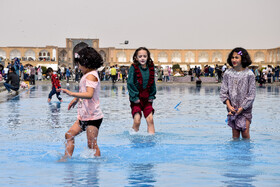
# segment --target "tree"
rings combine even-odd
[[[178,70],[180,70],[181,69],[179,64],[174,64],[172,67],[173,71]]]

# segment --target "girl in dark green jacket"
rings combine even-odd
[[[127,85],[129,93],[129,98],[130,100],[133,120],[134,120],[132,129],[133,128],[136,132],[140,130],[139,129],[140,124],[142,115],[142,110],[147,122],[147,129],[148,133],[152,134],[156,133],[155,132],[153,117],[154,110],[152,106],[153,100],[155,99],[156,89],[155,81],[154,77],[155,73],[154,66],[153,62],[150,56],[150,53],[148,49],[144,47],[139,47],[135,52],[133,56],[133,63],[130,68],[128,76]]]

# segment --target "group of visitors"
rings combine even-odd
[[[73,70],[71,67],[58,67],[57,74],[57,75],[60,81],[61,80],[66,80],[68,84],[70,80],[73,80],[74,82],[78,82],[80,81],[80,77],[82,77],[82,73],[81,70],[79,70],[78,66],[75,66]]]
[[[111,83],[116,83],[118,81],[122,81],[123,83],[127,80],[128,72],[128,68],[129,67],[125,66],[118,67],[118,65],[114,65],[112,66],[108,66],[104,68],[100,71],[99,70],[99,74],[101,81],[107,81],[111,80],[113,82]]]
[[[12,90],[17,92],[19,90],[20,86],[25,87],[29,86],[29,84],[35,85],[35,80],[42,80],[42,70],[40,66],[36,67],[35,67],[31,65],[25,65],[24,67],[22,63],[21,63],[19,58],[15,58],[10,62],[12,63],[9,62],[7,66],[0,71],[0,81],[1,79],[5,81],[4,85],[10,94],[11,92],[12,94]],[[19,82],[22,81],[21,83]]]

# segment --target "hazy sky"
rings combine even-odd
[[[47,45],[53,45],[61,47],[66,47],[66,38],[100,38],[100,47],[113,47],[122,48],[120,43],[127,39],[130,42],[127,48],[136,48],[142,46],[150,48],[175,49],[229,49],[240,46],[250,49],[264,49],[280,47],[280,0],[136,0],[42,0],[0,0],[1,10],[0,25],[0,47],[13,46],[34,46],[43,47]]]

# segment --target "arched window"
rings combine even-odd
[[[200,52],[198,56],[198,61],[201,62],[208,62],[208,53],[206,52]]]
[[[6,59],[6,52],[4,50],[0,49],[0,56],[2,59],[2,60]]]
[[[256,52],[254,56],[254,62],[264,62],[265,60],[265,54],[262,52]]]
[[[133,62],[133,57],[134,53],[131,53],[130,56],[130,62]]]
[[[126,55],[124,51],[121,51],[117,53],[117,61],[120,62],[126,62]]]
[[[181,62],[181,53],[179,52],[174,52],[172,53],[172,57],[171,61],[174,62]]]
[[[189,51],[185,54],[185,62],[195,62],[195,54],[193,52]]]
[[[11,51],[10,54],[10,58],[11,60],[15,58],[15,57],[20,58],[21,58],[21,54],[19,50],[15,49]]]
[[[154,62],[154,54],[152,53],[150,53],[150,56],[153,62]]]
[[[212,62],[222,62],[222,53],[220,52],[214,52],[212,55]]]
[[[27,50],[24,55],[24,60],[33,61],[35,60],[35,52],[32,50]]]
[[[99,53],[101,56],[103,60],[103,62],[106,62],[106,54],[102,49]]]
[[[269,54],[269,62],[272,62],[273,55],[271,51]]]
[[[168,62],[168,56],[166,52],[160,52],[158,55],[158,62]]]

